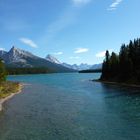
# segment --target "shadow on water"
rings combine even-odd
[[[104,98],[116,98],[122,96],[132,96],[130,97],[136,96],[140,96],[140,88],[134,87],[123,86],[115,85],[111,85],[103,83],[101,83],[101,85],[103,89],[103,91],[106,91],[104,92],[109,94]]]

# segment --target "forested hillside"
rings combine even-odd
[[[135,39],[134,41],[130,41],[129,45],[123,44],[121,47],[119,54],[117,54],[114,52],[111,53],[113,54],[109,54],[109,51],[106,51],[105,59],[103,63],[102,74],[100,79],[103,80],[109,81],[122,82],[139,84],[140,82],[140,39]]]

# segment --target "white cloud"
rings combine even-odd
[[[109,8],[106,10],[111,11],[116,10],[116,8]]]
[[[114,2],[109,6],[108,10],[116,10],[118,6],[123,0],[115,0],[115,2]]]
[[[23,43],[33,48],[37,48],[38,47],[37,44],[34,43],[31,39],[25,38],[20,38],[19,40]]]
[[[100,58],[105,56],[106,51],[103,51],[98,53],[97,52],[96,57],[99,57]]]
[[[97,53],[95,56],[99,58],[105,57],[105,55],[106,51],[102,51],[102,52]],[[110,49],[109,52],[110,53],[114,50]]]
[[[4,51],[6,49],[4,48],[0,48],[0,50]]]
[[[79,59],[81,57],[75,56],[71,56],[70,59]]]
[[[87,48],[75,48],[77,49],[73,52],[77,54],[78,53],[84,53],[89,51],[89,49]]]
[[[56,55],[62,55],[64,53],[62,52],[57,52],[52,54]]]
[[[92,1],[90,0],[72,0],[72,1],[75,6],[79,6],[87,4],[88,3]]]

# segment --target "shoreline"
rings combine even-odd
[[[24,85],[25,84],[21,84],[21,82],[19,86],[19,91],[14,93],[12,93],[8,96],[4,98],[1,98],[0,101],[0,113],[3,109],[3,104],[10,99],[16,95],[20,93],[21,93],[22,89]]]
[[[106,81],[100,80],[96,79],[98,80],[92,80],[92,82],[100,82],[101,83],[114,85],[123,86],[136,88],[140,88],[140,85],[134,84],[121,83],[117,82]]]

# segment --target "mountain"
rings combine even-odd
[[[62,63],[62,65],[68,68],[73,69],[75,68],[72,68],[72,65],[66,63]]]
[[[54,72],[72,72],[73,70],[63,66],[59,64],[53,63],[43,58],[37,56],[27,51],[25,51],[15,47],[12,47],[9,52],[4,52],[4,54],[1,50],[0,53],[0,57],[4,60],[6,67],[23,68],[38,68],[42,67],[43,68],[47,68],[53,71]]]
[[[86,64],[82,63],[79,65],[75,64],[71,65],[66,63],[62,63],[63,65],[63,66],[73,69],[82,71],[81,70],[95,69],[101,69],[102,67],[102,62],[101,64],[97,64],[91,65],[84,63]]]
[[[90,69],[94,69],[92,70],[98,69],[102,69],[102,63],[98,64],[94,64]]]
[[[81,69],[90,69],[92,65],[86,64],[87,63],[82,63],[78,66],[80,70]]]
[[[61,63],[58,59],[53,56],[49,54],[46,56],[46,60],[50,61],[50,62],[62,65],[65,67],[76,70],[78,70],[88,69],[92,66],[90,65],[81,63],[80,65],[75,64],[71,65],[66,63]]]
[[[62,65],[65,67],[76,70],[83,70],[88,69],[93,65],[90,65],[82,63],[79,65],[75,64],[71,65],[66,63],[61,63],[58,59],[53,56],[49,54],[48,54],[46,58],[46,60],[50,61],[50,62]]]
[[[43,68],[47,68],[55,72],[65,72],[78,71],[90,69],[101,69],[102,65],[102,64],[89,65],[85,63],[86,64],[82,63],[79,65],[75,64],[71,65],[66,63],[61,63],[58,59],[53,56],[49,54],[47,55],[45,59],[37,56],[27,51],[17,48],[13,46],[8,52],[0,50],[0,59],[1,57],[4,61],[7,67],[18,68],[38,68],[42,67]]]
[[[92,65],[85,64],[81,63],[80,65],[75,64],[71,65],[66,63],[62,63],[63,66],[73,69],[77,70],[81,70],[90,69],[90,68]]]
[[[62,65],[65,67],[70,68],[68,69],[73,69],[78,71],[85,70],[89,70],[93,69],[91,70],[101,69],[102,67],[102,63],[98,64],[91,65],[84,63],[78,64],[80,65],[75,64],[71,64],[73,65],[65,63],[61,63],[58,59],[53,56],[49,54],[46,56],[46,60],[50,61],[50,62]]]
[[[58,60],[58,59],[53,56],[49,54],[46,56],[46,60],[47,60],[53,63],[60,64],[62,63]]]
[[[0,57],[7,53],[6,51],[2,50],[0,50]]]
[[[101,73],[102,71],[102,63],[98,64],[96,64],[92,65],[89,69],[81,70],[80,69],[79,73]]]

